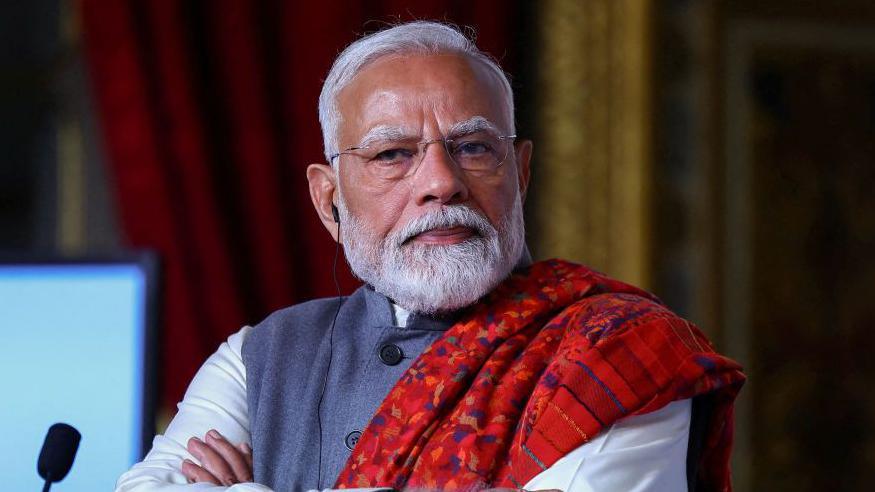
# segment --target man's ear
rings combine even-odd
[[[533,141],[525,139],[517,141],[514,146],[516,160],[521,202],[525,202],[526,195],[530,180],[530,163],[533,147]]]
[[[306,174],[308,180],[311,199],[319,217],[325,227],[335,240],[338,241],[338,224],[335,220],[332,208],[335,203],[336,181],[338,178],[333,168],[328,165],[315,163],[308,166]]]

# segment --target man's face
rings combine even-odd
[[[382,126],[395,127],[428,140],[445,136],[455,124],[480,116],[495,124],[503,135],[510,133],[511,123],[503,102],[503,91],[497,80],[481,64],[457,55],[409,56],[384,58],[364,69],[339,95],[339,108],[343,119],[339,129],[338,142],[341,149],[356,146],[372,129]],[[340,166],[340,184],[348,209],[372,228],[377,234],[385,235],[428,211],[450,204],[464,204],[481,213],[494,225],[508,214],[521,184],[515,160],[512,155],[493,175],[471,177],[455,166],[440,144],[429,146],[414,176],[388,184],[366,178],[364,169],[345,158]],[[412,240],[427,243],[442,243],[457,242],[465,238],[463,234],[443,236],[425,234]]]
[[[340,193],[333,198],[341,210],[342,241],[354,272],[407,309],[430,312],[456,309],[473,301],[509,273],[521,253],[523,234],[521,202],[527,185],[530,145],[527,141],[514,147],[508,142],[509,153],[503,164],[490,173],[470,173],[455,163],[440,142],[426,146],[416,171],[402,179],[390,180],[376,178],[361,159],[347,155],[341,156],[336,178]],[[458,55],[413,55],[383,58],[366,67],[337,97],[342,120],[338,132],[339,148],[357,147],[377,133],[416,142],[452,136],[462,123],[476,121],[489,123],[500,136],[510,134],[511,122],[500,81],[480,63]],[[459,299],[460,293],[430,295],[417,290],[418,283],[471,282],[482,285],[461,286],[474,299]],[[404,296],[412,289],[412,296],[433,298],[423,303]],[[397,285],[386,286],[387,276],[399,277],[387,282]],[[462,274],[453,269],[469,270]]]

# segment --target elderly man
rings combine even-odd
[[[180,489],[250,491],[336,488],[429,490],[540,489],[618,491],[728,490],[732,421],[731,402],[744,380],[736,364],[716,354],[696,327],[672,314],[648,293],[560,259],[532,264],[525,245],[522,205],[529,181],[532,143],[515,137],[512,88],[502,70],[454,28],[426,21],[399,25],[358,40],[337,57],[318,101],[328,163],[307,168],[312,201],[327,230],[343,247],[352,270],[366,284],[349,297],[317,300],[284,309],[230,337],[197,374],[166,433],[157,437],[148,456],[119,479],[117,491]]]

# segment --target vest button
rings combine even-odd
[[[362,434],[361,431],[356,430],[349,433],[345,438],[345,445],[349,450],[353,450],[353,449],[359,440]]]
[[[403,358],[403,354],[400,348],[393,344],[385,344],[380,348],[379,355],[380,360],[385,364],[389,366],[393,366],[399,364]]]

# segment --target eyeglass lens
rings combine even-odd
[[[449,139],[439,139],[420,142],[402,142],[392,141],[376,142],[365,148],[349,152],[360,159],[371,174],[384,179],[398,179],[406,177],[414,173],[423,159],[431,144],[442,144],[450,158],[463,170],[473,172],[492,172],[503,163],[509,152],[510,142],[500,137],[484,132],[475,133]]]

